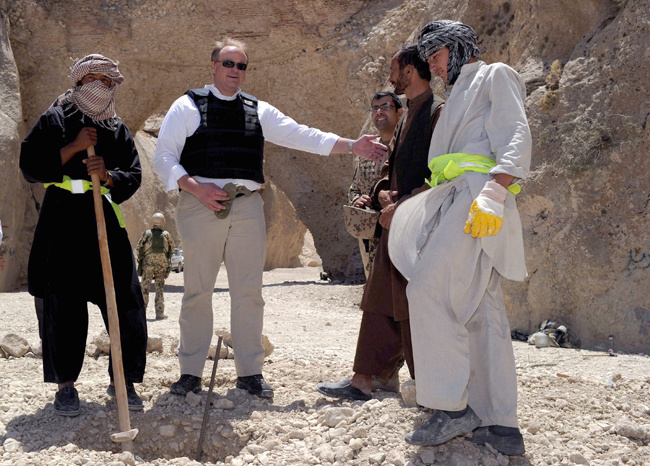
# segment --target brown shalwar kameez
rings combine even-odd
[[[378,227],[381,231],[376,253],[360,306],[363,312],[353,369],[357,373],[388,378],[400,367],[401,360],[405,359],[412,378],[414,373],[408,306],[406,291],[407,281],[391,263],[388,253],[388,230]],[[434,104],[433,93],[429,90],[408,102],[408,112],[398,128],[395,147],[389,159],[389,178],[375,190],[375,199],[380,189],[398,190],[397,201],[408,198],[413,190],[420,187],[430,173],[427,166],[428,147],[433,129],[433,115],[431,108]]]

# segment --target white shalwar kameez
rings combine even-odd
[[[392,262],[409,281],[407,287],[416,377],[417,401],[422,406],[449,411],[463,410],[468,403],[482,421],[482,425],[518,426],[516,412],[517,396],[515,366],[509,327],[499,280],[501,276],[515,281],[526,278],[521,224],[514,196],[509,192],[506,199],[503,227],[497,235],[474,238],[463,230],[472,203],[489,179],[500,172],[524,179],[529,171],[532,143],[524,108],[525,86],[521,77],[510,66],[500,63],[488,65],[480,61],[464,65],[444,107],[431,139],[429,159],[448,153],[462,153],[487,156],[497,163],[487,174],[470,172],[411,198],[396,210],[390,229],[389,251]]]

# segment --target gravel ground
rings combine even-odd
[[[554,348],[539,349],[521,342],[514,342],[519,388],[519,418],[528,453],[522,456],[504,457],[489,446],[481,447],[459,438],[437,447],[414,447],[403,442],[403,436],[429,418],[430,411],[407,407],[399,394],[379,392],[369,402],[334,402],[323,397],[313,388],[319,381],[337,381],[350,375],[360,317],[361,285],[347,285],[320,281],[318,267],[265,271],[264,294],[266,302],[265,332],[275,349],[265,362],[264,377],[276,390],[271,403],[234,388],[236,376],[232,359],[220,359],[202,460],[207,464],[298,465],[526,465],[533,464],[650,465],[650,357],[631,353],[608,358],[603,352]],[[30,351],[22,357],[0,358],[0,464],[32,465],[107,464],[194,465],[212,364],[209,360],[204,371],[204,390],[200,396],[177,397],[169,394],[169,387],[178,377],[178,364],[173,349],[178,337],[178,318],[183,289],[182,274],[172,273],[166,284],[167,321],[155,321],[151,294],[149,313],[149,335],[162,339],[162,351],[149,353],[144,383],[136,387],[145,402],[145,411],[131,413],[131,426],[140,429],[131,455],[110,441],[110,434],[118,431],[116,404],[106,394],[108,357],[86,357],[78,385],[83,412],[76,418],[63,418],[52,411],[56,385],[42,383],[42,360]],[[0,337],[14,333],[38,347],[38,329],[32,299],[25,290],[0,294]],[[215,328],[229,328],[226,273],[222,269],[214,294]],[[91,340],[104,329],[97,309],[91,306],[88,353],[95,351]],[[400,374],[403,383],[409,377],[405,367]]]

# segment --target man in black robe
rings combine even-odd
[[[143,404],[132,384],[142,382],[145,367],[147,335],[145,310],[132,252],[119,205],[134,194],[141,182],[141,168],[135,144],[127,127],[115,114],[114,93],[124,79],[114,61],[95,53],[78,60],[71,69],[71,88],[58,98],[36,123],[21,145],[20,166],[26,181],[44,183],[46,190],[34,236],[28,267],[28,287],[30,294],[43,300],[42,335],[44,381],[58,384],[54,405],[55,412],[65,416],[79,415],[79,397],[74,385],[82,368],[88,327],[88,302],[97,305],[108,329],[106,301],[92,191],[91,175],[96,173],[101,181],[105,219],[119,320],[124,370],[130,409],[143,409]],[[109,363],[110,384],[107,389],[108,395],[115,396],[112,368]],[[95,145],[96,156],[87,157],[87,148]]]

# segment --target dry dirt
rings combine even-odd
[[[219,360],[214,395],[202,461],[210,464],[253,465],[315,464],[332,465],[508,465],[536,464],[650,465],[650,356],[624,353],[616,357],[603,356],[604,352],[553,348],[540,349],[514,341],[519,387],[519,417],[528,452],[523,456],[504,457],[489,446],[478,447],[461,438],[437,447],[418,448],[404,443],[403,436],[430,416],[430,412],[405,406],[399,394],[377,392],[372,401],[351,403],[327,400],[313,389],[318,381],[336,381],[350,375],[360,317],[358,308],[363,286],[320,281],[318,268],[276,269],[264,274],[266,308],[265,331],[276,349],[265,362],[264,375],[276,390],[273,402],[262,400],[234,388],[235,373],[232,359]],[[42,383],[42,360],[30,352],[23,357],[0,360],[0,464],[32,465],[105,464],[200,464],[194,461],[212,364],[209,360],[204,371],[204,389],[201,397],[179,398],[168,393],[170,384],[178,378],[178,363],[171,347],[177,338],[179,309],[183,290],[182,274],[172,273],[166,284],[167,321],[154,321],[152,293],[149,311],[149,335],[162,337],[163,351],[149,354],[144,383],[136,387],[145,401],[145,411],[131,414],[131,425],[139,429],[132,456],[110,441],[109,435],[118,430],[116,405],[106,394],[108,357],[87,357],[77,385],[83,408],[79,417],[63,418],[53,412],[54,385]],[[0,336],[16,333],[36,345],[39,339],[32,298],[23,290],[0,294]],[[222,269],[214,294],[215,328],[228,327],[228,301],[226,274]],[[97,308],[91,307],[89,342],[103,327]],[[402,382],[408,378],[405,367],[400,374]]]

